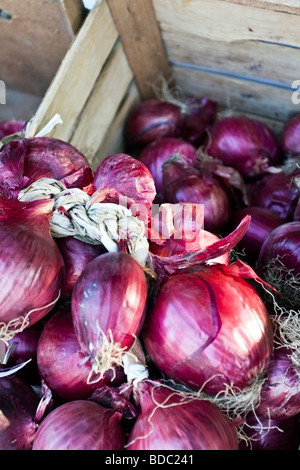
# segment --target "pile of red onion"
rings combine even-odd
[[[70,144],[51,137],[25,137],[25,121],[0,123],[0,271],[0,448],[4,450],[149,450],[153,451],[236,450],[297,450],[300,445],[300,310],[299,289],[300,277],[299,166],[299,115],[292,116],[278,135],[264,122],[242,115],[222,117],[216,102],[206,97],[187,96],[180,99],[154,99],[142,102],[128,114],[124,128],[124,152],[106,156],[93,171],[85,156]],[[58,234],[52,227],[61,223],[63,231]]]

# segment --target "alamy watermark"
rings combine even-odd
[[[295,79],[292,83],[292,89],[296,89],[295,90],[292,94],[292,95],[291,99],[293,104],[298,105],[296,104],[300,104],[300,79],[296,80]]]
[[[0,104],[6,104],[6,86],[4,81],[0,80]]]

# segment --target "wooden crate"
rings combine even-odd
[[[30,119],[40,104],[76,33],[83,22],[85,15],[85,9],[81,0],[0,0],[0,76],[2,87],[2,98],[0,108],[0,120],[13,118]]]
[[[65,56],[35,115],[34,124],[37,131],[58,112],[64,122],[52,131],[52,135],[72,143],[86,155],[94,168],[105,156],[123,150],[123,125],[129,110],[141,100],[155,96],[154,85],[158,85],[162,77],[172,80],[185,94],[204,95],[216,100],[221,107],[229,108],[236,113],[245,113],[267,121],[278,133],[288,117],[300,111],[300,105],[293,101],[295,83],[300,80],[299,59],[300,37],[300,6],[298,0],[99,0],[88,15]]]

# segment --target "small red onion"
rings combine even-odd
[[[281,146],[286,157],[294,157],[300,155],[300,143],[299,139],[300,125],[300,113],[297,113],[287,120],[283,128],[281,138]]]
[[[64,275],[64,262],[57,246],[50,234],[49,221],[52,213],[53,201],[44,199],[27,203],[0,197],[0,313],[0,321],[3,326],[1,332],[1,339],[8,340],[12,338],[14,334],[35,323],[45,316],[54,306],[60,298]]]
[[[17,133],[24,131],[26,127],[26,121],[14,119],[9,119],[11,120],[7,120],[0,122],[0,140],[4,137]]]
[[[214,101],[206,97],[199,98],[192,96],[184,100],[184,104],[187,108],[181,131],[181,137],[185,140],[192,143],[195,147],[199,147],[203,142],[206,130],[212,123],[216,116],[217,110],[217,103]]]
[[[246,258],[249,262],[256,263],[259,253],[261,247],[266,238],[274,228],[278,227],[282,222],[279,216],[267,208],[254,206],[242,208],[233,212],[231,219],[232,227],[236,227],[247,214],[251,216],[251,221],[247,231],[244,236],[240,241],[237,246],[239,249],[244,250]]]
[[[125,440],[125,435],[121,423],[122,415],[118,412],[104,407],[94,402],[86,400],[75,400],[63,404],[57,407],[42,420],[34,438],[32,449],[34,450],[124,450]]]
[[[0,382],[0,450],[31,450],[32,443],[34,439],[35,433],[38,425],[35,418],[40,399],[33,389],[24,379],[15,376],[13,377],[1,377]]]
[[[263,173],[271,166],[278,164],[281,158],[279,145],[273,131],[264,123],[250,118],[246,116],[234,116],[222,118],[215,122],[210,129],[210,134],[204,148],[205,153],[211,156],[222,160],[224,164],[237,169],[245,179],[254,178]]]
[[[180,107],[172,103],[158,99],[150,99],[142,102],[132,109],[132,110],[127,117],[124,130],[126,143],[129,147],[145,145],[152,141],[163,137],[170,136],[176,137],[179,136],[182,123],[182,111]]]
[[[237,430],[233,423],[214,405],[208,401],[198,399],[190,395],[169,388],[158,382],[144,380],[138,383],[134,391],[135,400],[139,405],[141,410],[128,437],[127,450],[238,450]]]
[[[38,343],[37,354],[37,361],[39,373],[41,378],[47,385],[55,398],[65,401],[88,398],[95,390],[98,387],[108,384],[112,382],[116,384],[125,376],[121,371],[117,370],[113,371],[111,370],[106,373],[101,381],[89,383],[88,379],[90,374],[91,366],[90,361],[86,361],[85,355],[81,351],[73,325],[70,305],[66,303],[66,307],[58,308],[45,325],[42,332]],[[113,375],[117,378],[113,382]]]
[[[228,266],[224,265],[204,266],[192,272],[170,276],[164,280],[156,296],[154,304],[148,314],[143,330],[144,345],[150,357],[159,370],[169,378],[197,390],[201,388],[206,392],[214,394],[224,390],[226,384],[241,390],[250,386],[261,374],[265,373],[271,358],[273,342],[273,330],[269,315],[261,298],[247,280],[242,278],[256,275],[248,266],[238,262]]]
[[[156,191],[158,194],[162,192],[163,186],[163,165],[173,154],[180,154],[186,157],[187,160],[192,164],[197,155],[197,150],[191,143],[187,142],[182,139],[173,137],[166,137],[149,143],[140,153],[137,158],[148,168],[154,180]]]
[[[135,339],[140,333],[144,320],[148,289],[146,277],[140,264],[129,254],[121,252],[103,254],[90,262],[82,272],[73,289],[71,302],[72,306],[72,315],[74,327],[82,352],[91,359],[93,370],[101,378],[104,373],[115,365],[122,365],[122,354],[133,345]]]
[[[56,242],[64,261],[65,269],[65,279],[62,287],[61,298],[70,299],[74,285],[82,271],[89,262],[98,256],[107,252],[106,248],[102,244],[94,245],[82,241],[70,236],[70,237],[57,238]]]

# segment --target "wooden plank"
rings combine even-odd
[[[279,11],[270,10],[218,0],[201,0],[201,7],[197,0],[153,0],[156,16],[162,31],[178,31],[179,34],[193,34],[200,37],[218,41],[228,42],[245,40],[266,41],[276,43],[281,43],[300,48],[299,20],[298,16],[289,14]]]
[[[10,87],[31,94],[42,96],[48,87],[70,45],[76,32],[74,28],[78,28],[83,9],[81,0],[74,0],[71,19],[68,15],[70,11],[61,0],[48,1],[44,0],[0,0],[0,8],[9,14],[8,20],[0,16],[0,47],[1,79]],[[81,9],[78,9],[81,4]]]
[[[284,122],[296,112],[298,108],[292,101],[292,91],[253,82],[201,71],[191,70],[180,67],[174,67],[173,73],[177,83],[182,92],[186,94],[194,94],[197,96],[206,96],[218,102],[220,106],[244,113],[250,113],[267,118]]]
[[[105,136],[113,122],[120,105],[123,100],[129,86],[133,79],[133,75],[125,55],[121,42],[119,42],[110,57],[95,84],[93,90],[85,107],[81,114],[73,136],[70,141],[75,146],[87,157],[92,166],[98,163],[94,161],[97,150],[102,143]]]
[[[236,3],[242,5],[250,6],[258,8],[275,10],[293,14],[300,15],[300,11],[299,0],[222,0],[229,3]]]
[[[293,81],[300,76],[299,67],[300,62],[298,49],[265,42],[244,40],[228,43],[207,39],[187,33],[183,35],[175,31],[166,31],[163,35],[170,62],[180,62],[209,69],[216,70],[225,73],[252,77],[258,80],[264,80],[275,83],[291,86]]]
[[[33,125],[33,129],[39,130],[57,113],[61,115],[63,124],[55,127],[51,133],[54,137],[69,141],[73,134],[78,119],[92,91],[98,76],[102,69],[118,37],[117,31],[106,2],[99,2],[90,12],[87,17],[84,24],[74,40],[45,95],[42,104],[38,109],[34,118]]]
[[[157,86],[157,81],[159,77],[163,77],[168,80],[170,79],[170,70],[159,28],[153,7],[152,0],[112,0],[107,0],[119,32],[131,67],[135,76],[137,85],[143,99],[154,97],[153,84]]]

